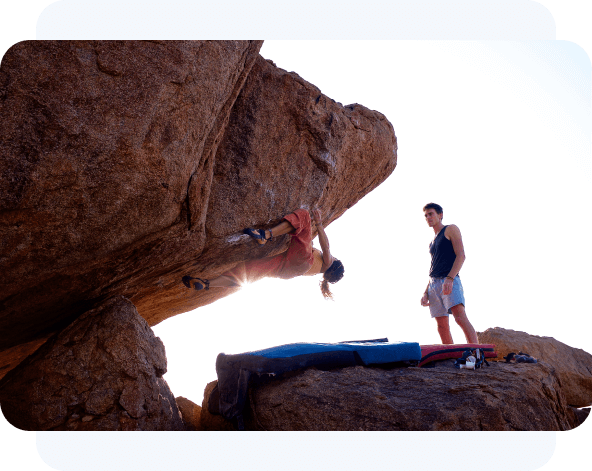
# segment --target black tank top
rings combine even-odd
[[[432,277],[446,277],[450,271],[456,258],[456,255],[453,248],[452,242],[445,237],[445,231],[448,226],[444,226],[429,245],[429,249],[432,259],[429,276]]]

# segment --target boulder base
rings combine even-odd
[[[201,423],[200,425],[202,407],[194,403],[190,400],[181,396],[176,398],[176,402],[179,409],[182,415],[183,421],[187,430],[191,430],[196,431],[202,430]]]
[[[495,363],[488,367],[474,371],[455,369],[452,360],[441,361],[436,368],[401,368],[386,370],[377,368],[355,367],[329,371],[308,369],[286,379],[276,379],[250,389],[250,403],[245,412],[245,426],[247,430],[381,430],[414,431],[418,430],[507,431],[568,430],[578,426],[580,422],[567,404],[552,368],[542,362],[536,365]]]
[[[216,414],[210,414],[208,404],[211,399],[211,394],[218,381],[213,381],[208,383],[204,391],[204,398],[202,404],[202,408],[200,420],[200,425],[202,430],[219,431],[230,431],[237,430],[236,425]]]
[[[494,327],[477,334],[481,343],[491,343],[496,345],[497,361],[506,361],[502,358],[511,352],[518,353],[522,351],[552,366],[561,383],[568,404],[578,408],[592,406],[592,355],[581,349],[571,347],[550,337],[542,337],[515,330]]]
[[[68,327],[50,339],[32,355],[5,376],[0,383],[0,400],[3,414],[12,425],[24,430],[184,430],[183,422],[174,398],[163,376],[167,368],[164,346],[129,300],[118,296],[83,314]]]

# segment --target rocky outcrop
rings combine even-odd
[[[258,53],[262,41],[28,41],[13,46],[3,57],[0,75],[0,238],[1,242],[0,351],[62,327],[99,299],[122,293],[130,298],[141,284],[160,286],[165,282],[160,277],[172,271],[191,254],[199,254],[205,245],[204,227],[214,156],[235,100]],[[204,198],[190,198],[197,188]]]
[[[274,379],[250,389],[248,409],[245,414],[245,426],[247,430],[395,430],[401,431],[430,430],[498,431],[513,430],[531,431],[544,430],[570,430],[581,423],[566,401],[552,368],[542,362],[536,365],[495,363],[488,367],[474,371],[455,369],[451,360],[437,362],[436,368],[397,368],[389,370],[376,368],[354,367],[328,371],[322,371],[311,368],[285,379]],[[206,410],[204,398],[203,415]]]
[[[196,404],[190,400],[184,397],[180,396],[175,398],[177,406],[182,415],[182,417],[186,430],[195,431],[201,431],[202,427],[200,422],[201,418],[202,407]]]
[[[64,330],[52,338],[0,381],[0,402],[3,414],[10,423],[23,430],[184,430],[184,425],[173,395],[162,377],[167,368],[164,346],[129,300],[118,296],[85,313]]]
[[[572,407],[572,409],[576,417],[578,424],[578,426],[582,424],[589,416],[590,412],[590,408],[576,408]]]
[[[242,261],[278,253],[286,249],[286,235],[260,248],[240,233],[245,226],[271,226],[295,208],[319,206],[326,226],[389,176],[396,164],[396,140],[392,126],[383,115],[359,105],[341,106],[294,73],[289,73],[258,56],[261,41],[33,41],[16,44],[3,56],[0,76],[0,274],[0,375],[11,369],[47,337],[65,327],[85,311],[114,296],[125,296],[136,306],[140,315],[152,326],[169,317],[211,303],[234,290],[189,291],[179,281],[187,273],[212,278]]]
[[[271,227],[279,222],[283,216],[298,208],[320,207],[326,225],[337,218],[389,176],[395,168],[397,144],[392,126],[383,115],[356,104],[345,107],[322,94],[320,90],[297,75],[275,67],[272,62],[258,57],[232,110],[229,122],[217,151],[206,216],[204,212],[206,244],[202,253],[185,253],[187,271],[210,279],[231,268],[240,261],[274,255],[287,249],[288,236],[282,236],[262,247],[254,244],[241,230],[246,227]],[[227,294],[216,291],[189,293],[178,283],[178,278],[167,276],[166,289],[150,283],[139,285],[131,298],[142,315],[153,325],[171,315],[210,303]]]
[[[571,347],[550,337],[542,337],[508,329],[498,327],[488,329],[484,332],[479,332],[478,336],[481,343],[491,343],[496,345],[497,361],[506,361],[502,358],[511,352],[518,353],[522,351],[552,366],[561,383],[568,404],[580,408],[592,405],[592,355],[581,349]]]
[[[204,391],[204,396],[199,424],[201,430],[208,431],[234,431],[238,430],[234,424],[224,418],[220,415],[210,413],[210,401],[214,400],[218,401],[218,396],[214,397],[212,393],[218,381],[213,381],[208,383]],[[216,410],[218,405],[213,405]]]

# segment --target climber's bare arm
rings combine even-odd
[[[322,253],[323,264],[321,268],[321,272],[323,272],[330,267],[333,262],[333,257],[330,252],[329,241],[324,229],[323,223],[322,223],[320,210],[314,209],[312,212],[314,222],[317,228],[319,241],[321,247]]]

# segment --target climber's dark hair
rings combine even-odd
[[[341,261],[335,258],[330,267],[325,271],[323,275],[323,279],[320,284],[321,290],[323,295],[325,299],[333,299],[332,294],[329,288],[329,283],[335,283],[342,279],[344,272],[344,267]]]

